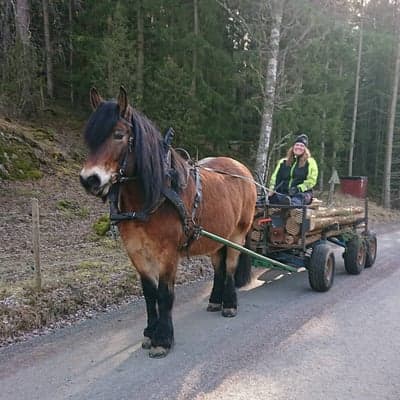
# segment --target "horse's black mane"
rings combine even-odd
[[[135,174],[140,181],[142,187],[145,203],[143,208],[147,211],[151,211],[158,205],[162,196],[162,190],[167,180],[167,167],[165,162],[166,150],[160,132],[154,124],[145,116],[136,110],[129,106],[125,116],[132,125],[134,136],[134,146]],[[118,104],[114,101],[108,101],[101,104],[91,116],[86,126],[85,133],[85,140],[90,150],[95,152],[101,146],[110,135],[114,126],[120,118]],[[178,193],[186,183],[188,166],[185,160],[172,150],[171,153],[171,165],[173,172],[170,176],[172,186]]]

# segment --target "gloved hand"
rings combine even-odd
[[[290,196],[293,196],[300,192],[299,188],[296,185],[295,187],[291,187],[289,190],[289,192],[288,192]]]

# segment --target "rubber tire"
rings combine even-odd
[[[328,291],[331,287],[333,283],[334,279],[335,267],[335,259],[334,254],[330,246],[326,244],[317,244],[313,249],[310,260],[308,268],[308,272],[309,282],[312,289],[318,292],[324,292]]]
[[[367,244],[366,257],[365,268],[369,268],[373,266],[375,262],[377,254],[377,238],[375,233],[373,232],[368,232],[367,236],[366,237],[366,246]]]
[[[361,273],[365,266],[366,262],[366,245],[364,240],[359,237],[350,240],[346,245],[346,249],[343,255],[345,268],[348,274],[357,275]]]

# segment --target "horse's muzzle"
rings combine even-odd
[[[80,175],[80,182],[87,192],[96,196],[101,195],[102,190],[101,185],[101,181],[98,175],[94,174],[87,177],[82,177],[84,176]]]

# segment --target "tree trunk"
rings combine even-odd
[[[385,163],[384,174],[384,185],[383,189],[384,199],[383,198],[384,207],[389,209],[391,206],[391,195],[390,197],[391,179],[392,153],[393,149],[393,137],[396,113],[397,101],[398,90],[399,82],[400,58],[400,31],[399,29],[398,38],[398,45],[397,50],[395,67],[394,78],[391,101],[389,113],[389,117],[387,134],[386,141]]]
[[[142,105],[144,94],[144,23],[143,12],[142,1],[139,0],[137,8],[137,49],[138,53],[137,60],[137,66],[136,81],[137,85],[136,90],[137,91],[136,96],[138,103]]]
[[[48,97],[53,98],[54,94],[53,86],[53,67],[52,52],[50,36],[49,20],[48,5],[48,0],[42,0],[43,14],[44,33],[45,45],[46,67],[46,71],[47,93]]]
[[[15,14],[16,28],[18,36],[24,47],[29,46],[30,40],[30,33],[29,29],[30,21],[30,12],[28,0],[15,0]]]
[[[384,152],[381,150],[384,145],[385,118],[383,118],[384,108],[384,100],[383,96],[379,96],[379,103],[377,109],[380,111],[379,116],[379,124],[378,129],[376,133],[375,139],[377,144],[375,153],[374,178],[374,182],[377,183],[380,178],[379,175],[381,171],[381,168],[379,168],[381,160],[381,154]],[[381,200],[383,203],[383,193],[381,193]]]
[[[199,34],[199,29],[198,6],[198,0],[193,0],[193,12],[194,32],[195,40],[193,48],[192,71],[191,96],[195,96],[196,94],[196,83],[198,64],[198,42],[197,42]]]
[[[322,116],[321,144],[321,150],[319,164],[320,164],[319,171],[319,190],[322,191],[324,190],[324,175],[325,165],[327,164],[325,160],[326,156],[326,150],[325,152],[326,144],[326,140],[327,120],[326,122],[327,116],[327,112],[328,104],[327,106],[328,87],[328,83],[327,78],[328,80],[329,64],[329,58],[325,65],[325,74],[326,80],[324,86],[324,108]]]
[[[113,83],[113,61],[111,57],[107,57],[106,66],[106,78],[107,96],[111,96],[114,90]],[[107,17],[107,33],[109,37],[111,37],[113,32],[113,19],[111,14],[110,13]]]
[[[360,28],[359,39],[358,54],[356,75],[354,103],[352,125],[350,143],[348,174],[351,177],[353,173],[353,157],[355,141],[355,134],[357,117],[358,105],[359,87],[360,75],[360,71],[362,51],[363,31],[363,13],[364,1],[362,0],[361,3],[361,15]]]
[[[270,55],[267,66],[265,85],[261,127],[255,165],[255,171],[258,178],[264,183],[266,178],[267,159],[273,123],[273,115],[277,76],[277,68],[279,52],[281,25],[284,5],[284,1],[280,0],[274,0],[271,4],[271,13],[272,19],[269,44],[270,50]]]
[[[30,9],[28,0],[15,0],[15,21],[17,41],[23,45],[20,53],[17,53],[19,67],[17,80],[13,82],[17,88],[18,98],[15,103],[15,112],[18,114],[28,113],[33,111],[35,107],[34,95],[35,91],[34,87],[37,79],[36,72],[37,65],[34,50],[31,46],[30,19]]]
[[[70,100],[72,106],[74,103],[74,97],[73,76],[73,42],[72,38],[73,34],[73,6],[74,8],[73,1],[75,0],[69,0],[69,6],[68,10],[69,24],[70,31],[69,32],[69,66],[70,72],[69,70],[70,88]]]

